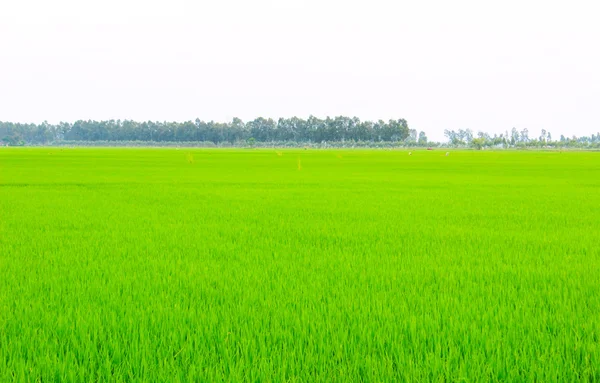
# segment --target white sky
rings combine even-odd
[[[468,129],[492,132],[528,128],[532,137],[545,127],[555,137],[600,132],[600,1],[505,0],[498,1],[438,0],[389,1],[385,0],[167,0],[0,0],[0,120],[20,122],[54,122],[84,119],[186,120],[195,119],[226,121],[235,116],[246,121],[258,117],[358,116],[363,119],[407,118],[410,127],[427,132],[430,139],[443,140],[443,129]]]

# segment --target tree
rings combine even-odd
[[[455,130],[449,131],[451,130],[446,130],[445,129],[444,134],[449,140],[451,144],[455,146],[459,146],[464,145],[464,143],[459,133],[454,131]]]
[[[481,131],[480,130],[477,134],[478,138],[482,140],[482,146],[484,146],[493,145],[498,143],[501,142],[496,135],[493,139],[489,134]]]
[[[520,136],[516,128],[514,126],[511,131],[511,145],[516,145],[520,140]]]
[[[413,145],[417,144],[418,137],[418,133],[417,130],[413,129],[409,129],[408,135],[407,136],[404,140],[405,144],[409,145]]]
[[[427,137],[424,131],[421,131],[418,136],[418,144],[422,146],[426,146],[428,141]]]
[[[479,150],[481,150],[485,143],[485,139],[482,137],[477,137],[479,138],[474,138],[470,141],[470,145],[476,149]]]

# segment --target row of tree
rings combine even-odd
[[[448,140],[450,145],[456,147],[472,147],[478,149],[482,149],[488,147],[502,147],[506,148],[513,147],[567,147],[590,148],[600,148],[600,133],[579,137],[573,136],[569,138],[561,135],[559,140],[553,140],[551,133],[542,128],[539,136],[530,136],[528,129],[518,130],[514,128],[509,132],[507,131],[501,135],[496,134],[492,136],[484,132],[478,132],[475,136],[471,130],[445,130],[444,133]]]
[[[245,123],[236,117],[229,123],[207,122],[199,120],[183,122],[138,122],[129,120],[89,121],[64,122],[54,125],[46,122],[39,124],[24,124],[0,122],[0,140],[9,145],[28,144],[48,144],[63,141],[136,141],[159,142],[198,142],[227,143],[231,144],[251,141],[266,142],[278,142],[291,141],[301,143],[341,142],[348,141],[397,142],[409,140],[420,141],[427,140],[423,132],[419,138],[416,131],[411,131],[405,119],[382,121],[361,121],[357,118],[341,117],[321,119],[312,116],[307,119],[296,118],[281,118],[277,120],[260,118]]]
[[[560,136],[560,140],[554,140],[550,132],[543,129],[538,137],[530,136],[528,129],[519,131],[515,128],[500,135],[490,135],[484,132],[474,133],[470,130],[444,130],[449,143],[429,142],[425,133],[410,129],[405,119],[372,122],[343,116],[323,119],[311,116],[307,119],[296,118],[281,118],[277,120],[261,118],[246,122],[236,118],[226,123],[199,120],[183,122],[140,122],[124,120],[62,122],[58,124],[27,124],[0,122],[0,144],[15,146],[20,145],[90,144],[149,143],[155,145],[172,144],[230,146],[278,144],[283,146],[308,145],[369,146],[381,147],[398,146],[444,146],[482,148],[537,147],[567,147],[600,148],[600,133],[581,137],[570,137]]]

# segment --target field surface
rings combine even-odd
[[[600,381],[600,153],[550,152],[491,152],[399,151],[100,149],[0,149],[0,382],[138,381],[153,382],[204,381],[301,382],[476,381]]]

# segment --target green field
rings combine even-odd
[[[90,381],[373,382],[406,381],[600,381],[600,153],[570,152],[487,152],[403,151],[233,150],[0,148],[0,381],[47,382]]]

